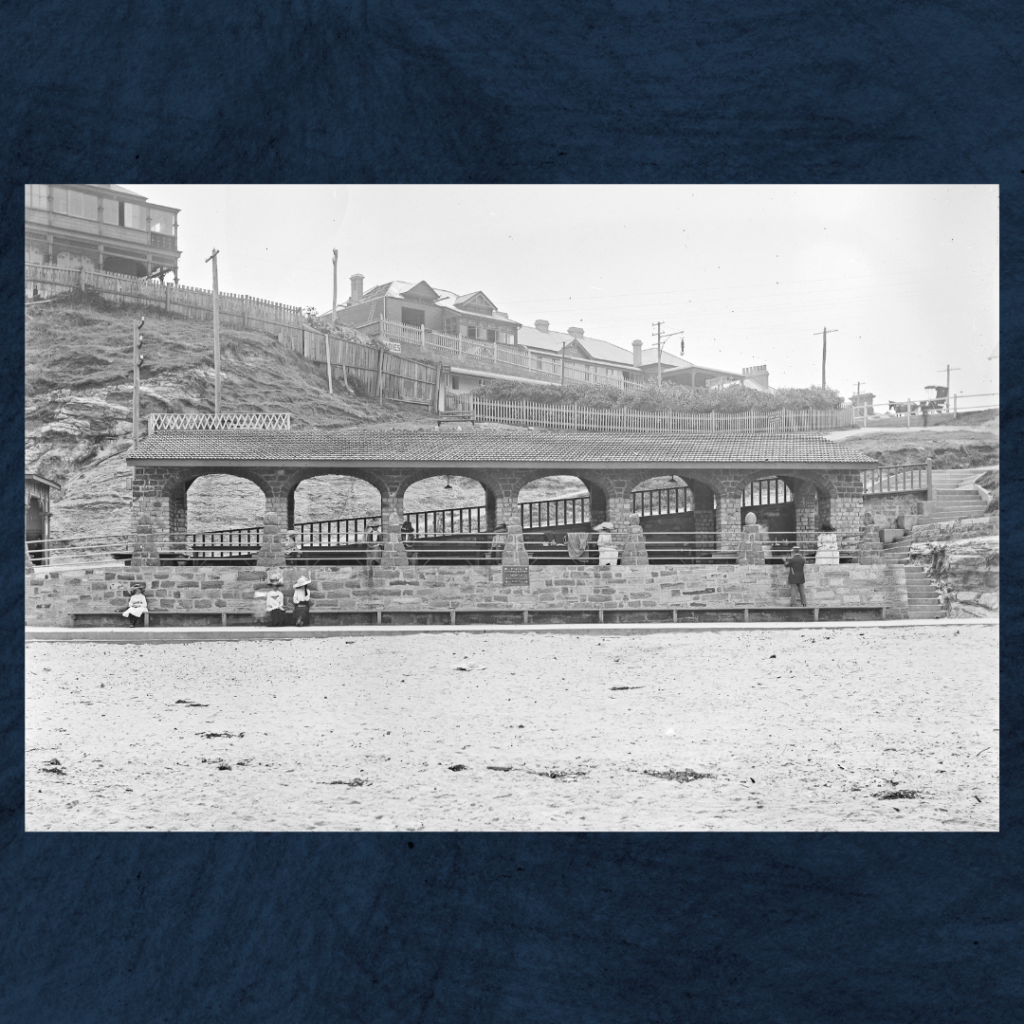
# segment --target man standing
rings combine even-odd
[[[794,545],[790,558],[784,563],[789,570],[788,581],[790,589],[790,596],[791,606],[796,607],[798,597],[801,606],[807,607],[804,587],[805,583],[804,570],[805,560],[798,547]]]

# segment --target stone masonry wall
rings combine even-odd
[[[289,568],[284,571],[286,597],[290,598],[292,581],[303,571],[312,574],[313,613],[337,611],[485,609],[500,610],[590,608],[618,609],[723,607],[736,606],[774,607],[790,603],[785,569],[780,566],[676,566],[623,566],[530,567],[530,586],[503,586],[501,567],[345,567]],[[69,626],[75,613],[116,615],[126,607],[130,583],[145,580],[150,611],[252,613],[255,591],[264,588],[266,575],[260,568],[221,568],[213,567],[140,569],[97,569],[41,573],[25,577],[27,624]],[[901,566],[847,565],[806,567],[808,603],[826,606],[885,605],[890,619],[907,617],[905,576]]]
[[[887,527],[895,527],[897,517],[902,514],[917,515],[920,511],[920,495],[911,493],[877,495],[865,494],[863,498],[863,512],[870,513],[874,518],[875,525],[880,528]]]

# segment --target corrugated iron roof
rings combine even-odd
[[[719,434],[670,434],[572,433],[478,429],[456,433],[433,430],[361,429],[338,431],[189,431],[158,433],[143,440],[129,456],[129,462],[176,461],[191,463],[213,462],[302,463],[317,462],[355,465],[464,464],[519,465],[533,464],[580,465],[656,463],[677,464],[787,464],[867,466],[875,463],[823,438],[798,435]]]

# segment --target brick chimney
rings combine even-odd
[[[350,276],[351,288],[350,304],[356,303],[362,300],[363,294],[363,283],[364,277],[361,273]]]
[[[641,340],[637,339],[632,341],[633,353],[633,365],[639,368],[642,364],[642,355],[641,355],[643,344]]]
[[[766,364],[743,368],[742,375],[744,378],[749,379],[754,383],[765,388],[769,386],[769,377]]]
[[[576,338],[582,338],[584,335],[584,329],[579,327],[568,327],[566,333]]]
[[[546,333],[549,331],[549,321],[540,319],[535,320],[534,327],[539,331]]]

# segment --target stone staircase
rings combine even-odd
[[[923,567],[909,564],[904,565],[908,602],[908,618],[913,619],[938,618],[945,617],[946,613],[942,605],[938,591]]]
[[[979,468],[932,471],[934,500],[923,503],[924,513],[916,517],[916,524],[921,525],[951,521],[962,518],[972,518],[984,515],[986,504],[974,489],[973,481],[985,471]],[[904,566],[907,589],[909,618],[916,619],[945,617],[945,612],[937,589],[923,567],[909,564],[912,533],[884,546],[882,556],[884,564]]]

